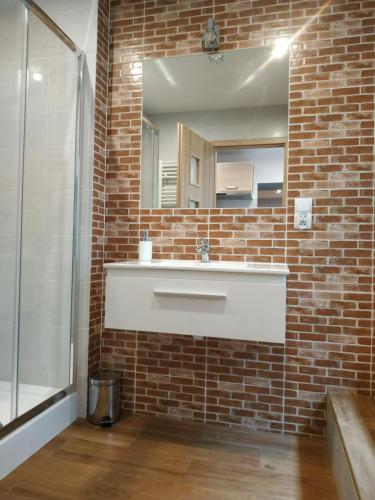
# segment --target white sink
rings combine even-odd
[[[104,264],[106,269],[166,269],[185,271],[214,271],[256,274],[274,274],[285,275],[289,274],[288,266],[282,264],[258,263],[223,261],[212,261],[208,263],[203,263],[198,260],[154,260],[150,262],[134,261],[128,261]]]

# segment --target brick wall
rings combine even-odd
[[[286,365],[288,394],[286,402],[286,420],[293,431],[303,412],[306,423],[310,415],[316,422],[314,409],[318,407],[327,388],[348,387],[368,394],[370,390],[371,358],[371,311],[373,204],[374,92],[374,2],[332,1],[306,29],[301,28],[312,13],[308,3],[292,2],[292,20],[293,32],[299,31],[293,53],[293,65],[291,70],[290,103],[288,234],[288,261],[291,271],[288,289],[288,359]],[[294,197],[304,195],[314,197],[314,225],[312,233],[295,234],[292,228],[292,206]]]
[[[245,0],[159,1],[111,0],[111,21],[109,109],[107,136],[105,261],[136,258],[140,229],[149,229],[153,238],[156,258],[195,258],[194,249],[198,237],[209,237],[213,246],[212,258],[237,260],[287,262],[291,271],[288,288],[287,342],[285,346],[271,344],[134,332],[104,331],[102,335],[102,366],[123,370],[123,406],[129,411],[171,415],[182,418],[312,434],[322,433],[325,425],[324,396],[329,388],[350,388],[367,394],[371,389],[373,233],[374,61],[374,36],[375,2],[346,0]],[[223,50],[261,46],[280,36],[293,35],[291,57],[288,192],[287,207],[280,209],[144,210],[139,208],[142,77],[141,61],[144,55],[149,58],[201,52],[201,32],[207,19],[214,12],[221,29]],[[313,230],[304,232],[294,231],[292,221],[294,197],[312,196],[314,204]]]
[[[94,160],[93,171],[93,183],[92,244],[91,267],[90,312],[89,335],[89,372],[96,370],[100,365],[100,349],[103,317],[103,273],[105,230],[105,200],[106,156],[107,122],[108,90],[109,62],[109,0],[98,0],[98,29],[95,98]]]

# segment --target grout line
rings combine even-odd
[[[27,89],[28,83],[29,43],[29,9],[24,7],[22,51],[22,55],[20,84],[20,105],[18,111],[20,123],[17,140],[18,144],[18,149],[16,173],[16,207],[15,214],[16,218],[15,239],[15,263],[14,267],[15,277],[15,285],[13,295],[13,324],[12,354],[11,373],[12,381],[11,386],[10,415],[11,419],[17,418],[19,407],[18,409],[19,397],[17,387],[19,383],[20,339],[20,308],[22,276],[22,268],[21,263],[22,259],[23,227],[24,189],[25,167],[25,148],[26,126]]]
[[[141,238],[141,208],[142,176],[141,174],[142,170],[142,153],[143,135],[142,133],[143,125],[142,125],[144,101],[143,96],[143,91],[144,73],[143,66],[145,57],[144,54],[145,41],[146,17],[146,0],[143,0],[143,14],[142,33],[141,56],[141,63],[142,67],[141,74],[142,79],[141,88],[141,96],[142,94],[141,103],[141,123],[140,127],[141,143],[141,149],[139,161],[139,190],[138,197],[139,195],[138,204],[138,243]],[[151,223],[150,226],[151,229]]]
[[[166,412],[164,410],[164,413],[160,412],[160,405],[159,396],[157,399],[157,404],[158,410],[157,415],[159,416],[163,416],[170,417],[169,412],[169,407]],[[168,372],[168,385],[169,387],[167,393],[168,391],[168,400],[170,400],[170,394],[172,391],[170,390],[171,382],[171,370],[169,367]],[[158,353],[162,352],[161,349],[161,345],[162,341],[160,339],[160,334],[158,334],[159,338],[157,339],[158,343]],[[175,334],[171,334],[172,336],[172,344],[175,337]],[[178,419],[177,417],[177,420],[182,420],[181,413],[180,414]],[[159,359],[158,362],[158,366],[160,362],[160,360]],[[181,407],[178,408],[181,409]],[[182,349],[183,351],[183,346]]]
[[[107,175],[107,148],[108,140],[107,142],[109,100],[110,56],[111,20],[110,0],[107,0],[108,12],[108,19],[107,26],[108,32],[107,55],[106,100],[105,113],[105,129],[104,160],[104,172],[103,209],[103,229],[102,252],[102,280],[100,321],[101,325],[100,331],[99,352],[99,368],[102,364],[102,337],[104,329],[104,312],[105,290],[105,279],[104,266],[106,242],[106,211],[107,207],[106,198],[107,191],[106,187]]]
[[[134,384],[133,388],[134,392],[133,397],[133,415],[136,415],[136,400],[137,380],[137,376],[138,356],[138,331],[136,331],[135,334],[135,340],[134,369]]]
[[[372,225],[373,229],[372,260],[372,318],[371,353],[370,378],[370,395],[375,397],[374,385],[375,381],[374,377],[375,375],[374,371],[375,367],[375,275],[374,277],[375,271],[375,159],[375,141],[373,147],[373,165],[372,169],[373,179],[373,196]],[[375,124],[375,112],[373,112],[373,127]],[[375,93],[374,95],[374,106],[375,104]]]
[[[288,261],[288,207],[289,203],[288,192],[288,166],[289,154],[285,154],[286,160],[284,167],[286,170],[286,175],[283,176],[286,180],[286,184],[284,187],[286,195],[285,195],[284,218],[285,216],[284,225],[284,264],[287,265]],[[287,304],[286,305],[285,330],[285,337],[283,347],[283,364],[282,387],[282,426],[281,433],[285,434],[285,412],[286,390],[286,368],[287,364],[286,360],[287,354]],[[290,62],[292,58],[291,53],[292,49],[289,43],[289,57],[288,80],[288,115],[287,140],[286,147],[289,152],[289,138],[290,116],[290,101],[289,97],[290,93],[290,76],[291,66]],[[293,35],[292,28],[292,5],[289,1],[289,40],[292,40]],[[288,298],[288,277],[286,277],[286,302]]]
[[[208,423],[207,422],[207,391],[208,371],[208,338],[206,335],[205,340],[205,372],[204,393],[204,424]]]
[[[136,415],[137,393],[136,395],[137,387],[137,380],[138,358],[138,331],[135,331],[135,342],[134,381],[133,409],[133,414]],[[143,13],[142,36],[142,48],[141,53],[142,73],[142,98],[141,100],[142,104],[141,117],[143,117],[143,73],[144,51],[145,29],[146,7],[146,0],[144,0],[143,5]],[[140,187],[138,203],[138,242],[140,241],[141,233],[141,182],[142,150],[141,155],[139,162],[139,175]],[[142,143],[142,119],[141,121],[140,129],[141,139],[141,145]],[[131,236],[129,233],[129,241]]]

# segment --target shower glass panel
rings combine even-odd
[[[49,29],[30,11],[28,20],[27,85],[25,115],[22,220],[20,268],[19,339],[18,372],[18,416],[70,385],[71,373],[71,321],[73,272],[75,156],[77,88],[78,72],[77,56]]]
[[[74,389],[73,363],[78,259],[79,184],[83,102],[81,95],[83,55],[60,29],[30,0],[0,0],[0,439],[13,429]]]
[[[142,206],[158,207],[158,194],[159,190],[158,186],[159,180],[159,130],[150,123],[147,119],[144,119],[142,126],[142,159],[141,178],[142,190],[141,194],[142,198]]]
[[[25,22],[25,12],[22,4],[13,0],[1,0],[0,9],[0,427],[11,421],[12,393],[14,398],[14,356],[15,340],[14,336],[15,322],[15,298],[18,287],[16,280],[17,226],[18,191],[19,179],[21,117],[23,100],[22,75],[24,52]]]

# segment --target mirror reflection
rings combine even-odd
[[[288,124],[288,103],[289,57],[287,51],[277,52],[273,46],[228,52],[147,60],[143,66],[144,84],[143,105],[141,186],[141,207],[148,208],[276,207],[283,205],[286,169],[285,165]]]

